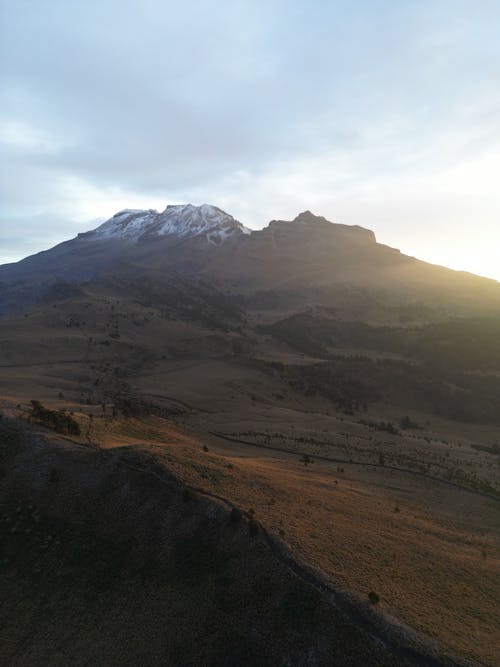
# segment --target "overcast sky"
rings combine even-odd
[[[163,208],[169,203],[214,203],[253,228],[263,227],[272,218],[289,219],[305,209],[346,224],[360,224],[374,230],[379,240],[421,258],[500,279],[500,2],[496,0],[256,0],[170,1],[147,0],[1,0],[0,58],[1,74],[0,121],[1,162],[0,263],[15,260],[84,231],[123,208]]]

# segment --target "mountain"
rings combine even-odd
[[[186,205],[170,205],[161,213],[151,209],[146,211],[126,209],[117,213],[109,220],[93,231],[79,236],[89,239],[125,239],[135,243],[156,238],[167,237],[180,239],[202,237],[210,244],[219,244],[234,235],[249,234],[250,230],[245,227],[231,216],[215,206],[204,204],[198,207],[188,204]]]
[[[370,229],[331,222],[308,211],[252,232],[217,207],[188,205],[158,211],[121,211],[96,229],[15,264],[0,266],[0,589],[8,592],[0,621],[0,663],[17,665],[102,664],[200,665],[381,664],[450,666],[497,665],[495,600],[500,596],[500,536],[498,532],[500,412],[500,283],[428,264],[379,243]]]
[[[199,207],[188,205],[168,206],[162,213],[152,210],[122,210],[98,228],[16,263],[0,266],[0,314],[22,310],[44,296],[58,282],[81,283],[124,271],[130,278],[134,271],[150,270],[203,278],[225,292],[251,299],[262,291],[273,292],[275,298],[290,300],[296,305],[315,303],[328,307],[343,291],[351,298],[353,290],[368,293],[370,297],[400,304],[423,303],[457,312],[488,312],[500,306],[500,285],[494,281],[428,264],[377,242],[373,232],[365,228],[333,223],[306,210],[291,221],[273,220],[264,229],[252,231],[217,207],[205,204]]]
[[[169,206],[161,213],[153,210],[127,210],[119,212],[96,229],[15,263],[0,266],[0,313],[21,310],[44,296],[53,285],[59,282],[77,283],[90,280],[101,274],[135,264],[149,266],[156,263],[171,272],[179,266],[179,258],[196,249],[211,250],[235,237],[250,234],[249,230],[231,216],[215,206],[204,205],[197,207],[189,205]]]

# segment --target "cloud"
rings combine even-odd
[[[0,138],[4,157],[1,183],[0,256],[21,256],[27,249],[65,238],[92,225],[91,221],[127,206],[161,207],[172,201],[214,202],[254,227],[309,207],[342,221],[378,225],[378,234],[419,247],[419,224],[407,210],[417,211],[448,230],[473,207],[459,203],[485,197],[492,209],[482,206],[481,224],[489,224],[499,212],[492,175],[499,146],[498,60],[500,45],[494,30],[500,16],[499,4],[486,1],[479,5],[460,0],[407,2],[359,0],[355,3],[291,0],[164,3],[159,0],[55,1],[48,3],[0,0],[2,76]],[[10,233],[13,224],[25,234]]]

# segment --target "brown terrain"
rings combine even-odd
[[[133,264],[81,280],[56,279],[31,304],[30,279],[2,288],[4,293],[23,295],[27,305],[0,318],[0,411],[2,534],[0,659],[8,665],[364,665],[497,665],[500,652],[500,359],[499,284],[424,264],[377,243],[369,230],[353,229],[304,213],[293,223],[274,222],[266,229],[203,254],[197,244],[176,248],[185,272],[163,270],[159,256],[138,245]],[[185,270],[190,262],[202,267],[196,279]]]

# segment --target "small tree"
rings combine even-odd
[[[300,461],[304,464],[305,467],[310,464],[314,462],[313,461],[307,454],[305,454],[301,457]]]

